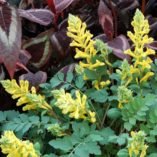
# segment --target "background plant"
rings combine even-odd
[[[0,146],[3,152],[10,155],[7,143],[13,142],[10,139],[16,139],[17,143],[15,150],[28,150],[24,143],[31,145],[31,151],[39,156],[64,156],[82,157],[95,156],[104,156],[135,157],[133,156],[149,157],[156,156],[156,71],[156,62],[154,58],[155,41],[148,36],[152,34],[152,28],[155,24],[155,20],[149,26],[148,21],[138,9],[136,12],[132,22],[133,30],[127,34],[133,42],[131,44],[124,35],[117,36],[122,30],[125,32],[130,26],[124,16],[128,10],[132,11],[141,3],[137,1],[124,2],[104,1],[96,1],[95,5],[90,1],[86,1],[83,11],[97,11],[97,6],[100,23],[106,35],[101,35],[97,36],[100,32],[94,32],[93,27],[100,28],[97,22],[91,23],[89,16],[75,12],[75,7],[82,9],[82,3],[78,3],[74,4],[73,1],[64,1],[64,4],[52,1],[48,1],[48,5],[52,12],[48,10],[37,10],[38,14],[34,14],[34,10],[24,10],[29,6],[38,8],[39,3],[43,8],[46,4],[41,1],[37,3],[31,2],[26,3],[22,1],[19,7],[27,7],[17,10],[6,4],[2,6],[5,11],[5,8],[16,11],[19,15],[42,25],[46,25],[46,21],[42,17],[47,16],[50,22],[53,15],[55,23],[48,25],[56,30],[42,31],[50,28],[42,27],[41,33],[34,32],[34,36],[39,35],[29,40],[30,36],[26,33],[27,21],[24,20],[25,26],[24,30],[25,40],[21,47],[31,53],[33,58],[26,64],[15,63],[32,72],[21,76],[22,81],[10,80],[2,80],[1,83],[5,90],[17,101],[17,105],[22,105],[22,109],[28,112],[23,112],[18,108],[19,111],[0,111],[0,131],[4,132],[0,142]],[[68,47],[71,39],[70,46],[75,48],[74,57],[81,62],[78,64],[72,64],[63,68],[59,71],[60,68],[67,64],[67,62],[62,62]],[[62,12],[62,18],[66,18],[66,14],[70,8],[67,7],[71,4],[74,5],[71,10],[71,13],[79,14],[80,16],[69,15],[68,22],[68,29],[66,30],[67,25],[66,21],[59,25]],[[41,80],[33,81],[29,78],[42,78],[43,83],[46,79],[44,72],[34,73],[40,69],[44,69],[44,65],[49,78],[48,82],[40,85],[40,92],[38,86]],[[125,29],[118,29],[116,20],[115,11],[123,18],[121,18],[125,23]],[[51,45],[58,53],[58,49],[53,45],[59,45],[61,54],[59,57],[51,54]],[[42,57],[40,57],[32,53],[38,48]],[[75,62],[72,57],[67,57],[69,63]],[[119,10],[117,9],[124,4],[129,7]],[[146,11],[152,4],[151,0],[146,6]],[[11,136],[5,137],[9,130],[12,130]],[[24,51],[26,57],[28,62],[29,55]],[[122,61],[114,57],[116,56],[120,58],[126,60]],[[12,69],[12,73],[17,74],[15,69]],[[143,0],[142,2],[142,10],[145,6]],[[96,36],[99,39],[94,39],[92,33]],[[63,17],[63,12],[66,8],[65,16]],[[86,19],[87,24],[80,19]],[[31,28],[40,28],[38,25]],[[53,77],[54,71],[58,71]],[[29,80],[24,82],[23,78]],[[44,16],[39,16],[42,12]],[[54,64],[54,59],[58,58]],[[16,104],[12,100],[12,105]],[[108,24],[112,27],[107,28]],[[136,24],[140,21],[140,25]],[[63,45],[60,43],[68,43]],[[23,154],[28,155],[23,151]],[[89,28],[92,32],[90,34]]]

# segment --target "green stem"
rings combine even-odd
[[[109,109],[111,105],[109,104],[108,104],[105,111],[102,122],[101,123],[100,127],[103,128],[103,126],[105,122],[107,115],[108,109]]]

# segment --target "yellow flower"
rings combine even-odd
[[[97,59],[95,63],[93,63],[92,59],[95,55],[96,57],[97,52],[94,46],[95,42],[96,41],[92,40],[93,35],[87,30],[87,25],[81,21],[81,19],[79,17],[71,15],[69,15],[68,22],[68,30],[67,35],[72,38],[72,42],[71,42],[70,46],[75,47],[76,53],[75,58],[85,59],[85,63],[83,62],[78,63],[83,67],[81,68],[86,68],[91,70],[95,70],[96,68],[104,65],[105,63],[98,60]]]
[[[136,132],[132,131],[131,134],[131,138],[128,144],[128,147],[129,157],[133,157],[133,155],[139,156],[140,154],[140,157],[145,157],[146,155],[146,151],[148,147],[145,143],[144,145],[145,137],[145,133],[142,131]]]
[[[133,96],[132,91],[127,88],[128,87],[123,86],[119,86],[118,89],[118,102],[119,100],[118,108],[123,108],[123,104],[125,104],[131,102],[133,100]]]
[[[111,81],[110,83],[110,80],[104,81],[100,81],[97,80],[93,81],[93,83],[94,88],[96,88],[98,90],[103,88],[109,85],[110,85]]]
[[[102,62],[101,62],[98,60],[96,60],[96,63],[92,64],[94,63],[85,63],[81,62],[79,63],[81,67],[82,66],[83,68],[87,68],[88,69],[93,70],[98,67],[103,66],[106,64]]]
[[[143,76],[143,77],[140,81],[140,83],[145,82],[151,77],[155,74],[152,72],[147,72],[145,76]]]
[[[149,55],[154,55],[155,53],[155,51],[149,48],[145,48],[145,45],[151,43],[153,40],[153,38],[150,38],[148,35],[150,31],[148,20],[144,18],[144,16],[141,11],[140,11],[137,9],[134,17],[132,23],[131,23],[134,29],[134,32],[128,32],[128,36],[132,41],[134,45],[134,49],[129,49],[124,52],[124,53],[130,55],[132,58],[133,64],[134,65],[130,66],[130,72],[131,74],[135,74],[137,75],[132,75],[132,80],[136,80],[137,84],[139,79],[140,81],[140,83],[144,81],[147,81],[149,77],[153,76],[152,73],[151,71],[150,73],[151,65],[152,61]],[[123,75],[123,79],[127,80],[128,78]],[[129,79],[130,80],[131,80],[131,78]],[[130,83],[130,81],[128,82]]]
[[[89,117],[89,119],[91,123],[95,123],[96,121],[95,115],[96,116],[95,112],[88,111]]]
[[[25,157],[39,157],[38,153],[36,152],[32,143],[28,141],[23,141],[19,139],[14,135],[13,131],[6,131],[5,130],[4,135],[1,136],[0,143],[0,148],[2,149],[2,153],[7,154],[8,154],[7,157],[22,157],[20,156]]]
[[[36,94],[36,90],[35,87],[31,87],[31,89],[29,89],[29,82],[24,80],[20,80],[19,85],[17,84],[16,80],[12,79],[14,80],[5,80],[1,81],[2,86],[3,86],[8,93],[11,94],[13,99],[18,99],[16,106],[26,105],[23,107],[23,111],[30,110],[38,109],[39,108],[47,110],[51,110],[52,108],[45,100],[45,98],[39,94]]]
[[[87,107],[87,96],[83,94],[82,97],[79,91],[76,91],[75,94],[76,97],[77,98],[73,99],[70,93],[65,93],[64,89],[60,89],[62,90],[55,90],[51,92],[56,100],[56,101],[55,105],[59,108],[61,109],[63,114],[69,114],[69,117],[77,119],[81,119],[88,120],[93,123],[95,120],[95,113],[90,111]]]

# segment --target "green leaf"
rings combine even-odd
[[[107,127],[109,128],[104,128],[98,132],[100,133],[99,134],[104,138],[102,142],[101,140],[100,143],[104,145],[109,144],[109,139],[116,134],[114,132],[111,128]]]
[[[128,150],[126,149],[121,149],[117,154],[118,157],[129,157]]]
[[[83,144],[79,145],[79,146],[75,148],[75,155],[77,155],[79,157],[89,157],[89,153],[86,149],[84,144]]]
[[[149,157],[157,157],[157,153],[153,153],[148,156]]]
[[[136,118],[132,117],[130,118],[129,119],[129,123],[133,125],[137,124],[136,123]]]
[[[75,81],[75,84],[77,88],[82,89],[85,83],[85,81],[84,81],[82,76],[78,76]]]
[[[5,120],[6,120],[6,114],[3,113],[5,112],[0,111],[0,122],[1,122]]]
[[[101,136],[96,134],[90,134],[89,137],[93,142],[99,142],[104,140],[105,139]]]
[[[33,116],[29,117],[29,120],[34,123],[38,124],[39,122],[39,117],[37,116]]]
[[[119,109],[115,108],[112,108],[108,110],[107,115],[110,119],[114,120],[120,117],[121,115],[121,113]]]
[[[88,122],[84,122],[86,121],[80,123],[74,122],[72,125],[72,126],[74,133],[75,134],[81,137],[85,137],[84,136],[89,134],[91,130],[90,126],[89,126]]]
[[[119,145],[123,145],[126,144],[127,140],[128,142],[129,136],[127,133],[124,133],[120,135],[117,137],[117,142]]]
[[[50,145],[56,149],[58,149],[62,150],[66,152],[70,151],[73,147],[72,143],[70,139],[70,137],[66,136],[68,137],[61,138],[63,139],[57,138],[56,140],[52,140],[49,142],[49,146]]]
[[[71,82],[73,79],[73,73],[72,72],[68,72],[66,77],[66,81],[70,83],[71,83]]]
[[[60,81],[64,81],[64,73],[60,72],[59,71],[56,75],[56,78],[57,76]]]
[[[12,110],[8,111],[5,112],[5,113],[7,117],[7,120],[11,120],[18,116],[19,114],[19,112]]]
[[[124,123],[124,128],[129,131],[132,129],[132,124],[131,124],[127,122]]]
[[[56,87],[62,83],[63,80],[64,82],[64,74],[60,72],[58,72],[53,78],[52,77],[50,81],[51,87],[52,88]]]
[[[100,89],[102,90],[94,90],[88,91],[88,96],[93,100],[96,102],[102,103],[106,102],[108,98],[108,94],[106,90],[104,89]]]
[[[86,143],[86,148],[85,146],[86,150],[90,153],[88,154],[101,155],[101,153],[100,146],[95,142],[90,142]]]

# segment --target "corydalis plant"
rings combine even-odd
[[[133,65],[130,65],[127,63],[124,64],[127,65],[128,69],[127,71],[125,66],[123,66],[121,67],[121,71],[118,70],[118,73],[120,73],[121,77],[122,80],[124,85],[128,85],[132,80],[136,80],[136,83],[140,83],[145,82],[152,76],[155,74],[152,72],[151,71],[151,67],[152,59],[148,56],[150,55],[154,55],[155,53],[155,51],[145,46],[148,44],[152,42],[153,42],[153,38],[149,37],[148,35],[150,31],[148,20],[144,18],[144,15],[138,10],[137,9],[135,15],[131,24],[132,24],[134,31],[134,33],[129,31],[128,33],[128,37],[132,40],[134,48],[133,50],[131,49],[126,50],[124,53],[130,55],[132,58]],[[126,69],[127,73],[123,73]],[[128,61],[123,61],[126,62]]]
[[[84,77],[85,80],[91,79],[87,76],[86,72],[87,70],[97,72],[95,73],[99,73],[99,75],[96,79],[92,81],[93,86],[97,89],[100,89],[105,87],[109,85],[110,83],[110,81],[108,80],[104,80],[103,76],[103,72],[102,74],[98,72],[100,69],[104,67],[105,74],[107,74],[105,70],[106,66],[106,65],[111,66],[110,61],[109,63],[108,56],[109,52],[107,47],[104,43],[99,40],[97,40],[97,42],[92,39],[93,36],[87,28],[87,27],[86,23],[82,22],[80,18],[76,16],[74,16],[70,14],[68,20],[68,30],[67,35],[72,38],[72,42],[70,44],[71,47],[75,47],[75,48],[76,53],[75,58],[83,60],[79,62],[79,68],[76,69],[81,69],[82,73]],[[94,47],[98,47],[98,51],[96,48]]]
[[[146,155],[146,151],[148,147],[145,143],[145,137],[146,139],[145,135],[146,136],[144,132],[142,131],[136,132],[132,131],[131,133],[131,137],[129,141],[128,146],[129,157],[133,157],[135,154],[135,156],[139,156],[140,154],[140,157],[145,157]]]
[[[29,83],[28,81],[20,80],[20,84],[18,85],[16,81],[16,80],[12,79],[14,80],[5,80],[1,81],[2,86],[3,86],[8,93],[11,94],[13,99],[18,99],[17,104],[17,106],[26,105],[23,108],[24,111],[28,110],[41,109],[50,110],[53,108],[45,101],[44,97],[39,94],[36,93],[36,91],[35,87],[31,87],[31,89],[29,89]]]
[[[81,23],[83,22],[78,17],[71,15],[69,15],[68,24],[69,24],[68,28],[68,32],[67,35],[73,39],[70,45],[70,46],[74,47],[78,47],[74,50],[76,50],[76,53],[75,58],[79,58],[86,59],[86,63],[85,63],[81,61],[80,64],[83,68],[87,68],[91,70],[93,70],[98,67],[104,65],[104,63],[97,60],[94,61],[93,58],[97,53],[97,52],[94,46],[95,42],[92,39],[93,35],[87,30],[86,29],[87,27],[85,23]]]
[[[62,89],[63,90],[56,90],[52,91],[53,95],[56,100],[55,105],[61,109],[63,114],[67,114],[68,113],[71,118],[80,119],[88,120],[89,121],[93,123],[95,123],[96,122],[95,113],[90,110],[87,105],[87,97],[86,95],[82,95],[82,97],[79,91],[75,91],[76,99],[73,99],[70,93],[64,93],[66,92]]]
[[[30,156],[34,157],[38,157],[40,156],[36,150],[35,149],[32,143],[31,142],[27,140],[28,141],[23,141],[17,138],[13,132],[14,131],[6,131],[5,130],[4,135],[1,136],[0,141],[0,148],[1,148],[3,153],[6,154],[8,154],[7,157],[30,157]]]

